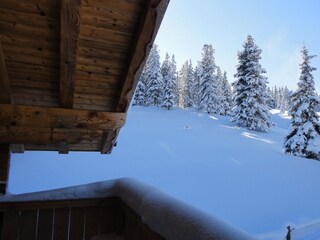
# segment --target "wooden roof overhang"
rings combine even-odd
[[[119,130],[125,123],[127,110],[136,85],[168,4],[170,0],[0,0],[0,144],[5,145],[10,144],[12,152],[22,152],[26,150],[52,150],[64,153],[71,151],[99,151],[103,153],[110,153],[115,143]]]

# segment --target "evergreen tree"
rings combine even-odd
[[[234,75],[237,80],[233,83],[234,91],[233,100],[235,104],[232,111],[232,121],[236,122],[239,126],[246,127],[252,130],[267,131],[273,125],[271,119],[269,111],[267,89],[267,78],[261,74],[266,73],[266,70],[262,68],[259,62],[261,58],[260,54],[263,51],[254,43],[254,39],[249,35],[243,45],[244,50],[238,53],[239,64],[237,67],[237,73]]]
[[[160,58],[158,50],[157,45],[153,45],[146,63],[145,75],[146,85],[146,105],[161,106],[162,101],[163,89],[163,81],[162,76],[160,70]]]
[[[161,73],[163,78],[164,88],[164,92],[162,106],[168,110],[169,110],[174,107],[176,101],[175,98],[176,98],[175,91],[176,86],[175,70],[175,66],[173,66],[173,62],[171,61],[168,53],[166,53],[166,57],[161,67]]]
[[[200,91],[199,96],[200,94],[200,101],[199,106],[200,110],[204,111],[208,113],[218,113],[218,107],[219,99],[217,93],[217,84],[216,77],[215,73],[216,67],[214,60],[214,55],[213,57],[214,51],[212,45],[205,44],[203,48],[202,59],[200,63]]]
[[[187,60],[182,66],[180,71],[181,91],[182,97],[181,95],[182,101],[182,107],[187,108],[185,107],[190,107],[194,106],[193,99],[194,89],[194,76],[193,71],[192,64],[191,60]]]
[[[222,92],[221,98],[221,102],[222,110],[220,114],[224,116],[226,116],[230,114],[231,107],[232,103],[232,97],[231,88],[229,83],[227,79],[226,71],[224,71],[224,73],[222,77],[221,86],[221,94]]]
[[[146,76],[145,67],[141,75],[135,92],[133,100],[133,105],[145,106],[144,105],[146,104],[146,81],[145,81]]]
[[[303,61],[300,65],[301,72],[298,84],[298,88],[292,95],[292,106],[289,112],[292,118],[291,125],[291,129],[289,135],[285,138],[284,151],[287,153],[308,158],[320,160],[320,128],[319,117],[316,112],[316,109],[320,102],[315,90],[315,85],[312,73],[316,68],[310,66],[310,60],[316,56],[309,55],[308,50],[303,46],[301,53]]]
[[[195,67],[193,77],[194,81],[193,92],[193,99],[194,107],[196,107],[199,111],[200,109],[200,83],[201,75],[202,69],[201,71],[201,66],[200,62],[197,63],[199,64]]]
[[[218,99],[216,109],[216,113],[220,115],[225,115],[224,100],[224,94],[222,89],[223,81],[223,76],[221,70],[219,66],[217,66],[216,69],[216,86],[217,86],[215,94],[215,98],[217,98]]]

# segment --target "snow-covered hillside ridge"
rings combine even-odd
[[[9,191],[16,193],[37,191],[124,177],[134,177],[161,189],[167,193],[230,223],[254,235],[261,236],[274,231],[278,232],[281,240],[285,237],[287,224],[293,227],[315,221],[320,218],[319,191],[320,162],[283,154],[284,139],[289,130],[290,119],[276,112],[272,112],[272,119],[277,125],[271,128],[269,133],[256,132],[237,127],[229,118],[211,114],[204,114],[191,110],[176,109],[169,111],[158,108],[144,107],[131,107],[125,127],[120,132],[117,145],[110,156],[90,153],[71,153],[67,155],[59,155],[55,153],[43,153],[27,152],[23,155],[13,154],[10,173]]]

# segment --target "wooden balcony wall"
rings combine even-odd
[[[158,240],[162,239],[175,240],[256,240],[256,238],[209,214],[172,197],[151,186],[131,178],[118,179],[78,186],[42,192],[17,195],[5,195],[0,197],[0,213],[2,217],[2,225],[1,240],[8,240],[87,240],[102,240],[106,239],[117,240],[127,239],[134,240]],[[109,238],[93,238],[97,236],[109,235]]]
[[[85,240],[96,239],[103,240],[107,239],[118,240],[123,239],[142,240],[144,239],[157,240],[165,239],[151,230],[148,226],[142,223],[141,217],[134,212],[124,203],[118,198],[112,197],[104,199],[83,199],[79,200],[47,201],[4,203],[0,203],[0,210],[2,219],[1,234],[1,240],[8,240],[26,239],[35,240]]]

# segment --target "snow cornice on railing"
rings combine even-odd
[[[135,179],[129,178],[122,178],[120,179],[100,182],[54,190],[17,195],[5,195],[0,198],[0,202],[19,202],[38,201],[61,200],[88,199],[114,197],[118,197],[137,213],[142,219],[143,223],[147,224],[152,230],[169,240],[183,240],[206,239],[229,240],[254,240],[255,238],[231,225],[203,211],[189,205],[168,195],[157,189]]]

